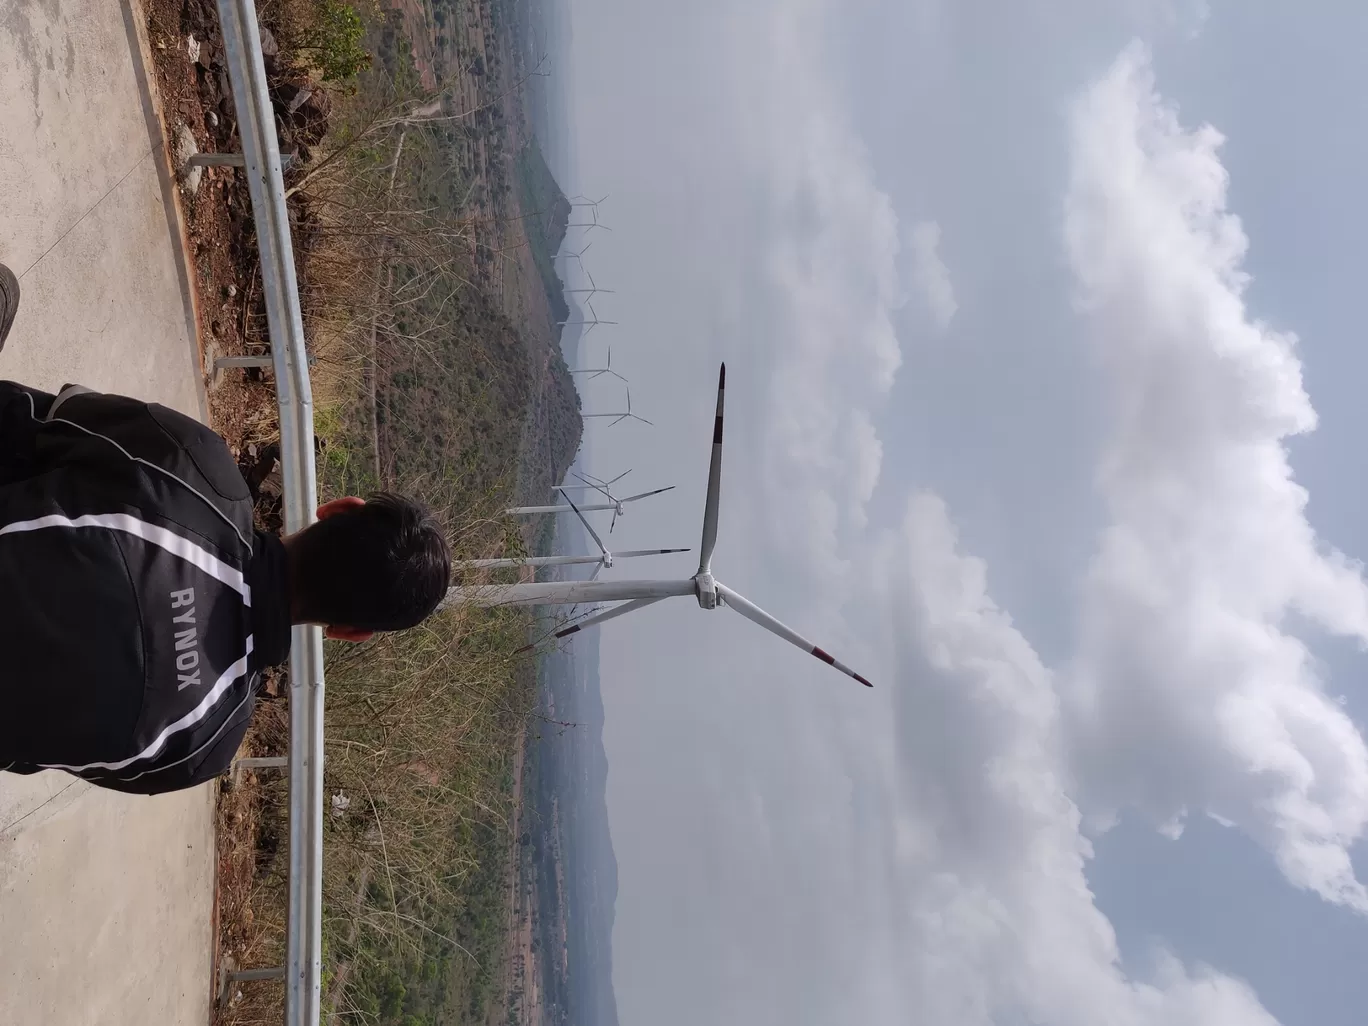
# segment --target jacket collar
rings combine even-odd
[[[251,592],[251,616],[254,647],[250,660],[252,670],[259,670],[285,662],[289,655],[291,640],[291,607],[283,542],[277,536],[256,531],[254,551],[248,568],[247,577]]]

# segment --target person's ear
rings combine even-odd
[[[346,626],[331,625],[326,627],[324,631],[325,637],[330,639],[358,643],[367,641],[374,636],[374,631]]]
[[[366,500],[355,496],[350,496],[332,500],[318,507],[316,514],[318,520],[322,520],[339,513],[359,507],[364,505]]]

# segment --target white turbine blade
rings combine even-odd
[[[590,582],[596,580],[603,569],[605,564],[604,564],[603,560],[599,560],[589,578]]]
[[[641,499],[673,490],[676,486],[668,486],[666,487],[630,496],[621,500],[622,503],[626,503],[636,501]]]
[[[619,508],[615,505],[612,517],[610,523],[610,536],[613,532],[619,515]]]
[[[687,548],[662,548],[664,549],[640,550],[631,550],[614,553],[614,559],[679,553],[691,551]]]
[[[602,483],[606,486],[610,486],[618,482],[631,473],[631,468],[630,468],[614,478]]]
[[[718,583],[715,588],[727,605],[747,618],[856,680],[868,688],[873,686],[869,681],[796,632],[737,593]]]
[[[724,412],[725,362],[720,369],[712,448],[707,489],[699,569],[700,573],[709,571],[717,536],[719,514]]]
[[[580,520],[603,554],[606,556],[609,552],[603,542],[594,530],[587,519],[570,497],[567,491],[562,488],[557,488]]]
[[[560,639],[581,631],[588,627],[597,625],[611,619],[653,604],[663,599],[652,597],[625,602],[588,618],[576,624],[557,632],[553,637]]]
[[[551,636],[552,640],[558,640],[579,632],[589,626],[594,626],[616,617],[653,604],[662,600],[659,596],[623,602],[602,612],[594,614],[577,623],[556,632]],[[523,646],[518,652],[525,652],[544,644],[547,638],[539,642]]]

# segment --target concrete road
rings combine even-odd
[[[0,376],[54,390],[65,381],[145,397],[202,417],[204,409],[193,313],[168,172],[137,35],[142,16],[121,0],[0,0],[0,260],[20,275],[24,300],[0,362]],[[214,851],[211,791],[207,788],[151,799],[104,793],[66,775],[14,776],[0,773],[0,1023],[120,1026],[206,1023],[210,1009]],[[8,680],[0,666],[0,703],[4,687],[41,684]]]

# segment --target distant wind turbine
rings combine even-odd
[[[722,458],[725,364],[720,373],[702,536],[701,557],[697,572],[692,577],[680,580],[568,581],[450,588],[446,601],[492,606],[505,605],[570,605],[599,602],[622,603],[554,634],[558,639],[668,598],[693,596],[705,611],[725,606],[868,687],[872,683],[715,578],[710,569],[718,531]]]
[[[630,388],[624,384],[624,389],[626,393],[626,412],[594,413],[581,413],[581,419],[608,418],[615,418],[609,426],[613,426],[626,419],[633,419],[654,427],[652,422],[641,416],[634,414],[631,409]]]
[[[573,258],[579,261],[581,268],[584,269],[583,256],[592,245],[592,241],[577,252],[567,250],[560,254],[561,258],[566,259]]]
[[[578,321],[572,321],[568,320],[557,322],[562,326],[568,326],[589,325],[591,331],[593,326],[602,324],[611,325],[615,325],[619,322],[611,321],[601,320],[592,306],[592,300],[586,300],[585,305],[593,315],[593,319],[588,319],[582,318]]]
[[[597,204],[589,205],[591,212],[592,221],[588,222],[568,222],[566,228],[583,228],[587,231],[596,228],[600,228],[604,230],[611,231],[612,229],[598,220],[598,213]]]
[[[591,476],[584,476],[574,471],[574,476],[583,482],[582,486],[597,491],[612,502],[620,504],[614,510],[609,533],[612,533],[621,510],[621,501],[611,491],[611,486],[627,474],[630,470],[609,481],[602,481]],[[564,493],[567,487],[563,485],[560,490]]]
[[[582,206],[586,206],[596,208],[608,198],[609,194],[606,194],[598,200],[592,200],[582,194],[572,197],[569,201],[572,209]]]
[[[614,294],[616,290],[604,289],[598,288],[591,274],[585,269],[584,274],[589,280],[591,287],[586,289],[585,288],[567,289],[562,290],[567,294],[588,294],[592,295],[597,293]]]
[[[673,485],[618,499],[614,498],[610,503],[586,504],[579,504],[578,509],[586,512],[590,511],[613,510],[615,517],[625,514],[625,505],[637,501],[673,490]],[[569,504],[512,507],[503,511],[508,515],[541,514],[557,514],[575,511],[576,506]],[[564,489],[558,489],[564,496]]]
[[[595,580],[603,569],[612,568],[615,558],[630,558],[688,552],[689,548],[669,548],[649,550],[629,550],[616,553],[610,552],[580,509],[561,488],[560,490],[568,503],[567,508],[575,513],[600,550],[599,555],[477,559],[455,562],[455,566],[465,568],[485,568],[544,567],[596,563],[596,567],[589,580]]]
[[[570,374],[587,374],[592,375],[586,380],[593,380],[606,374],[611,375],[626,383],[627,379],[622,375],[611,369],[611,346],[607,351],[607,358],[604,368],[580,368],[571,370]]]
[[[612,479],[605,481],[592,475],[582,475],[576,471],[571,473],[582,483],[574,484],[563,483],[558,490],[565,491],[570,489],[579,490],[599,490],[607,488],[623,479],[632,472],[630,468]]]

